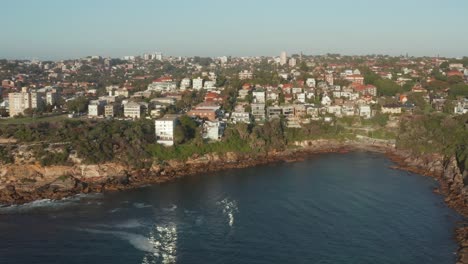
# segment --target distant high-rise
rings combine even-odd
[[[287,54],[284,50],[282,53],[281,51],[280,58],[280,65],[284,65],[287,64],[287,59],[288,61]]]

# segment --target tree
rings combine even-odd
[[[375,85],[378,89],[378,93],[379,95],[388,96],[394,96],[398,93],[404,92],[403,91],[402,87],[398,85],[394,82],[390,80],[386,79],[380,79],[375,82]]]
[[[461,96],[468,97],[468,85],[464,84],[456,84],[452,86],[451,85],[449,93],[452,98],[454,98],[457,96]]]
[[[74,100],[71,100],[66,103],[66,108],[67,106],[68,111],[78,113],[83,113],[87,112],[88,108],[89,100],[85,97],[81,96],[83,97],[79,97]]]

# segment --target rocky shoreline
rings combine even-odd
[[[446,204],[468,219],[468,188],[463,180],[468,177],[468,171],[461,171],[454,157],[444,157],[440,155],[429,155],[421,157],[417,157],[406,151],[396,150],[392,144],[378,141],[355,141],[315,140],[295,143],[296,148],[280,152],[250,154],[228,153],[222,155],[212,154],[192,158],[185,161],[170,160],[160,164],[155,164],[149,169],[137,170],[113,163],[108,164],[41,167],[36,165],[14,165],[0,166],[0,204],[4,206],[15,204],[21,204],[43,199],[59,200],[74,195],[84,193],[97,193],[130,189],[153,184],[159,184],[192,175],[229,169],[244,168],[280,162],[293,162],[303,160],[311,155],[325,153],[345,153],[351,151],[366,151],[383,153],[397,165],[393,169],[400,169],[435,178],[441,185],[435,192],[444,195]],[[456,231],[456,238],[459,243],[458,258],[457,264],[468,264],[468,223],[462,222]]]

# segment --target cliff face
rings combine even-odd
[[[149,169],[135,169],[119,164],[113,163],[86,165],[78,163],[72,166],[52,166],[44,167],[22,160],[19,164],[0,165],[0,204],[22,203],[44,198],[53,199],[58,199],[78,193],[101,192],[107,190],[120,190],[155,183],[162,183],[183,176],[212,171],[233,168],[241,168],[274,162],[296,160],[304,157],[304,152],[332,152],[344,147],[342,142],[330,140],[318,140],[297,143],[298,149],[278,152],[247,154],[235,153],[231,152],[223,154],[212,153],[201,156],[194,156],[186,161],[170,160],[159,163],[154,163]]]
[[[402,151],[398,151],[389,156],[397,163],[399,168],[436,178],[440,182],[440,187],[435,191],[444,195],[446,204],[455,210],[465,217],[468,217],[468,171],[459,165],[465,162],[457,160],[455,156],[445,157],[437,154],[421,156],[415,156],[409,152]],[[464,264],[468,263],[468,226],[462,222],[456,231],[456,237],[459,243],[458,256],[458,260],[457,264]]]

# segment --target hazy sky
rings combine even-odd
[[[230,55],[234,56],[277,55],[283,50],[289,53],[321,54],[328,53],[357,54],[424,55],[459,56],[468,55],[468,0],[462,0],[260,0],[68,0],[0,0],[1,11],[0,16],[0,58],[19,58],[60,59],[96,55],[119,57],[126,55],[138,55],[146,52],[161,51],[165,54],[177,56],[213,56]]]

